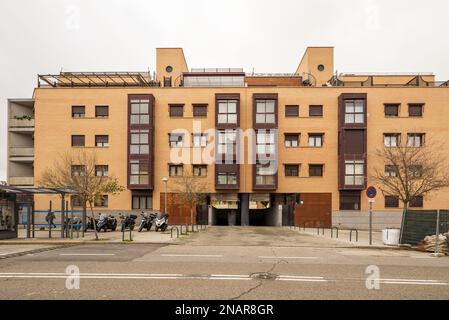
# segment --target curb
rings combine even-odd
[[[0,255],[0,260],[11,258],[18,257],[30,254],[40,253],[48,251],[75,246],[77,245],[75,244],[70,244],[72,245],[67,244],[65,245],[56,245],[53,247],[44,248],[36,249],[29,250],[15,253],[8,254],[1,256]]]

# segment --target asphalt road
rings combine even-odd
[[[0,299],[226,299],[421,299],[449,299],[449,257],[433,258],[429,254],[405,250],[390,250],[347,248],[313,236],[279,228],[214,228],[198,233],[178,243],[169,245],[153,244],[114,244],[82,245],[57,249],[30,255],[0,260]],[[66,289],[67,276],[66,268],[72,265],[80,270],[79,289]],[[379,270],[379,278],[371,273]]]

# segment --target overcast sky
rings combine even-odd
[[[243,67],[245,71],[290,73],[294,72],[307,46],[335,46],[335,68],[339,71],[369,72],[373,71],[406,72],[434,72],[439,80],[449,80],[449,1],[445,0],[306,0],[199,0],[181,1],[159,0],[0,0],[0,180],[6,180],[6,98],[31,98],[38,73],[58,73],[61,69],[67,71],[143,71],[155,69],[155,47],[183,47],[189,67]]]

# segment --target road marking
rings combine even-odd
[[[381,283],[386,284],[398,284],[415,285],[449,285],[449,283],[431,282],[415,282],[407,281],[409,282],[393,281],[381,281]]]
[[[197,254],[161,254],[161,256],[168,257],[223,257],[223,255],[215,255]]]
[[[266,259],[318,259],[318,257],[303,257],[287,256],[283,257],[273,256],[260,256],[257,258]]]
[[[116,254],[108,253],[97,253],[99,254],[93,253],[68,253],[66,254],[58,254],[61,256],[113,256]]]

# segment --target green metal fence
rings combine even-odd
[[[415,246],[427,236],[436,234],[438,210],[407,210],[404,214],[401,229],[401,233],[400,244],[409,244]],[[449,231],[449,210],[439,210],[440,214],[439,221],[439,233],[442,234]]]

